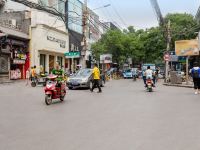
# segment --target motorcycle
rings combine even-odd
[[[135,75],[133,75],[133,81],[136,81],[137,80],[137,76]]]
[[[146,87],[148,92],[152,92],[153,90],[153,84],[154,86],[153,81],[152,79],[147,79],[146,82]]]
[[[64,101],[64,99],[66,95],[66,84],[64,82],[60,81],[58,81],[60,82],[56,81],[57,76],[55,75],[52,75],[48,76],[49,81],[48,79],[47,84],[44,90],[45,92],[45,103],[48,105],[52,104],[52,99],[61,99],[59,100]]]
[[[38,85],[43,85],[45,87],[46,86],[47,78],[47,73],[38,75],[35,77],[31,79],[31,85],[32,87],[36,87]]]

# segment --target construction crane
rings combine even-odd
[[[157,0],[150,0],[151,2],[151,4],[157,16],[158,21],[160,26],[164,26],[165,22],[164,23],[164,18],[163,17],[159,6]]]
[[[168,24],[166,24],[166,22],[163,17],[159,6],[157,0],[150,0],[152,6],[156,14],[160,27],[163,28],[163,34],[165,38],[167,43],[167,47],[166,50],[165,55],[168,55],[170,48],[171,39],[170,30],[170,20],[168,20]],[[169,66],[169,62],[167,59],[165,66],[166,70],[164,71],[166,72],[165,75],[165,83],[168,79],[168,72]]]

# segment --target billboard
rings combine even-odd
[[[102,63],[107,64],[112,63],[112,54],[102,54],[104,55],[100,55],[100,63]]]
[[[194,39],[196,40],[186,40],[176,41],[175,44],[175,51],[177,56],[190,56],[199,55],[199,53],[198,40]]]

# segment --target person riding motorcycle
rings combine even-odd
[[[147,68],[147,69],[144,74],[145,74],[146,80],[149,79],[153,80],[153,76],[155,75],[153,71],[153,69],[152,71],[149,65]],[[155,88],[155,83],[153,85]],[[145,85],[147,86],[146,82]]]
[[[55,69],[52,70],[52,74],[55,75],[57,75],[56,82],[57,80],[57,86],[61,86],[61,83],[63,80],[64,79],[63,76],[64,73],[62,69],[61,70],[58,64],[57,64],[55,68]]]

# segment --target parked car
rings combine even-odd
[[[137,79],[139,76],[139,72],[138,68],[131,68],[132,74],[136,76]]]
[[[70,76],[67,80],[67,86],[69,89],[80,88],[91,88],[92,84],[92,70],[94,69],[80,69],[77,73],[72,76]],[[103,77],[103,75],[101,75],[100,83],[101,84],[99,85],[103,87],[105,83],[105,81]]]
[[[133,74],[131,70],[132,69],[128,69],[123,71],[123,75],[124,79],[131,78],[133,78]]]

